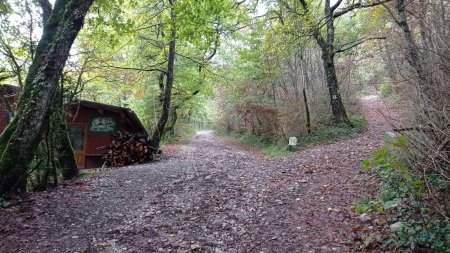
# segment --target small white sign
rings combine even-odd
[[[289,146],[296,146],[298,141],[297,137],[290,137],[289,140]]]

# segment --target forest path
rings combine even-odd
[[[358,222],[349,207],[361,198],[362,193],[367,186],[359,177],[362,172],[360,161],[370,157],[370,152],[381,146],[384,132],[390,128],[379,111],[384,111],[384,104],[375,96],[370,96],[362,100],[364,111],[369,121],[369,129],[355,138],[328,145],[321,145],[302,151],[292,156],[267,160],[218,138],[209,132],[203,132],[194,137],[188,144],[170,154],[168,158],[153,164],[126,167],[115,170],[102,172],[100,176],[75,182],[63,188],[31,195],[33,202],[6,209],[0,211],[0,252],[210,252],[347,252],[352,239],[352,227]]]

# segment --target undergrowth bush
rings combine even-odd
[[[407,138],[401,135],[397,137],[392,133],[387,133],[384,148],[373,153],[373,161],[366,160],[362,162],[363,166],[376,175],[382,182],[377,199],[365,201],[355,206],[355,212],[362,213],[372,210],[388,215],[390,224],[397,222],[402,225],[398,231],[390,231],[396,235],[385,241],[394,243],[395,249],[404,252],[408,252],[412,249],[429,249],[439,252],[450,252],[450,224],[442,210],[448,210],[448,206],[437,206],[436,199],[440,199],[439,194],[445,194],[448,190],[448,182],[443,174],[423,172],[411,165],[407,148],[410,144]],[[438,193],[428,190],[435,187],[440,188],[442,192]],[[449,203],[443,203],[437,205],[449,205]]]

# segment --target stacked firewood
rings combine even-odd
[[[123,131],[119,131],[113,135],[114,138],[108,148],[108,151],[105,157],[105,162],[106,166],[111,167],[117,167],[140,163],[144,163],[150,161],[151,159],[150,149],[149,145],[148,136],[146,133],[130,133]]]

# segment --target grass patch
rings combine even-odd
[[[346,125],[341,125],[325,128],[319,129],[308,135],[303,136],[299,138],[300,146],[304,146],[309,147],[314,146],[320,144],[328,144],[333,143],[339,140],[343,140],[353,138],[357,136],[357,134],[363,132],[367,127],[367,123],[366,119],[362,116],[355,116],[350,118],[351,124],[352,122],[353,128]]]
[[[80,172],[78,176],[76,177],[79,178],[88,178],[96,176],[100,173],[99,172],[95,170],[85,170],[81,172]]]
[[[350,121],[353,126],[353,131],[357,132],[355,133],[360,133],[366,130],[367,128],[368,123],[366,118],[362,115],[354,115],[356,116],[351,116],[349,119]]]
[[[245,133],[246,134],[238,133],[231,133],[226,136],[238,141],[243,144],[252,148],[257,149],[267,156],[273,157],[280,156],[285,156],[293,153],[293,151],[289,151],[287,143],[275,143],[262,137],[251,134]]]
[[[363,132],[367,127],[367,120],[362,116],[354,116],[350,118],[353,127],[342,125],[327,128],[324,127],[308,135],[305,135],[298,138],[298,147],[293,149],[288,149],[288,143],[285,141],[274,142],[265,138],[247,133],[227,133],[220,131],[216,131],[215,133],[220,136],[229,137],[245,145],[258,150],[262,152],[264,155],[272,157],[290,155],[298,151],[299,148],[310,147],[320,144],[326,144],[333,143],[339,140],[349,139],[357,136],[357,134]]]
[[[356,132],[350,128],[346,127],[333,127],[329,128],[321,129],[310,134],[305,136],[301,137],[299,141],[301,146],[305,146],[309,147],[324,143],[329,144],[341,139],[348,139],[356,136]]]

